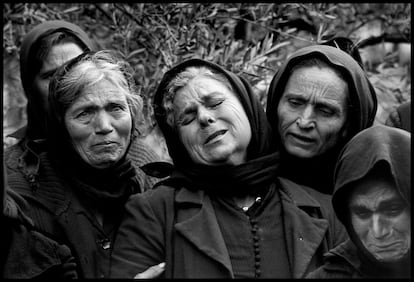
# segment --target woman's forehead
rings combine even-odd
[[[205,101],[212,99],[217,96],[229,96],[237,97],[224,83],[213,78],[207,77],[197,77],[188,82],[186,85],[177,91],[173,102],[178,101],[186,100],[188,101],[192,100],[196,100],[200,102]]]

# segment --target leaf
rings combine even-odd
[[[81,8],[77,6],[74,7],[71,7],[61,12],[64,13],[62,14],[74,12],[79,10]]]
[[[135,50],[128,54],[129,55],[125,58],[128,60],[129,60],[135,56],[146,51],[146,49],[144,48],[139,49]]]

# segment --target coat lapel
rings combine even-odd
[[[289,253],[292,257],[289,258],[292,268],[293,278],[303,278],[311,261],[322,241],[328,228],[328,221],[324,219],[312,217],[302,208],[320,208],[320,204],[314,199],[306,193],[306,191],[296,184],[286,179],[279,178],[283,188],[281,194],[283,207],[285,218],[290,219],[285,221],[285,231],[287,234],[286,238],[288,243]]]
[[[202,192],[193,192],[183,188],[177,195],[176,197],[178,220],[175,225],[177,232],[193,244],[198,249],[206,255],[224,266],[228,271],[230,276],[232,276],[232,269],[229,255],[217,221],[213,207],[209,198]],[[188,207],[188,203],[196,204],[196,207],[193,211],[189,211]],[[180,207],[186,205],[185,209],[181,210]]]

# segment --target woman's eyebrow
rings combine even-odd
[[[378,206],[377,210],[386,208],[387,207],[391,205],[399,204],[403,204],[404,206],[404,202],[403,201],[399,196],[395,195],[396,196],[393,196],[380,202],[380,203]],[[350,205],[350,209],[366,209],[371,210],[371,208],[364,202],[358,202]]]

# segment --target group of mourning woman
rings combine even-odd
[[[326,45],[314,45],[297,50],[279,69],[269,87],[266,112],[246,80],[216,64],[199,59],[190,59],[177,65],[165,73],[154,96],[154,110],[157,123],[163,133],[173,164],[171,176],[159,181],[144,174],[140,166],[160,160],[139,142],[137,125],[142,118],[142,100],[136,89],[132,68],[111,51],[97,49],[79,27],[62,21],[51,21],[39,25],[26,36],[21,49],[22,82],[28,101],[28,124],[18,143],[6,151],[4,160],[6,167],[2,206],[2,220],[7,228],[8,239],[2,243],[2,271],[5,278],[59,277],[64,278],[284,278],[410,277],[410,132],[381,125],[373,126],[377,107],[375,91],[357,60],[338,48]]]

